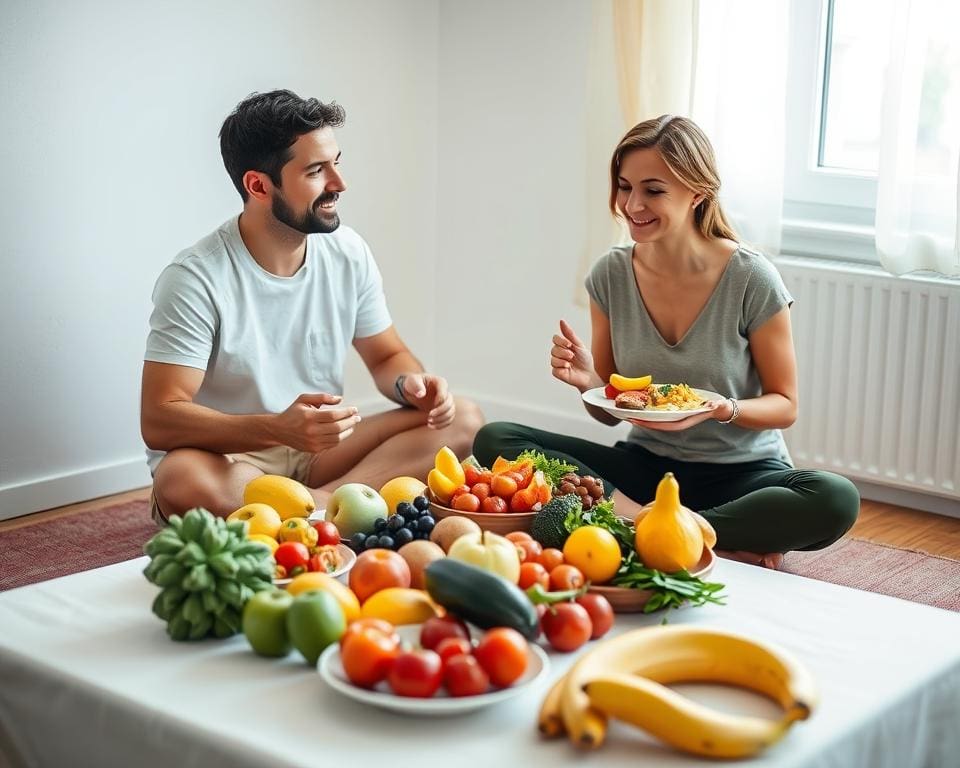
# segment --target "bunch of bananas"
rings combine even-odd
[[[167,624],[167,631],[173,640],[198,640],[212,634],[221,639],[240,632],[243,605],[256,591],[271,588],[275,562],[266,544],[247,540],[245,521],[227,522],[198,507],[189,511],[183,517],[171,516],[168,526],[152,537],[144,546],[144,551],[152,559],[143,572],[148,580],[162,588],[153,603],[152,611]]]
[[[595,749],[604,742],[609,716],[639,727],[677,749],[712,758],[745,758],[777,742],[795,721],[808,718],[818,698],[814,682],[807,671],[782,650],[733,633],[691,626],[663,626],[632,631],[597,644],[594,649],[582,656],[550,690],[538,714],[541,734],[553,738],[565,733],[576,746]],[[714,682],[744,687],[768,696],[783,708],[783,716],[776,720],[725,714],[688,699],[666,686],[682,682]]]

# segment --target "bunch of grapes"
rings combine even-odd
[[[349,539],[348,544],[352,550],[358,553],[368,549],[381,548],[395,550],[416,539],[428,539],[435,525],[435,519],[431,516],[428,498],[418,495],[412,502],[399,502],[396,513],[386,518],[379,518],[374,522],[374,533],[357,533]]]
[[[564,495],[574,493],[580,496],[582,508],[587,511],[596,503],[602,500],[604,496],[604,488],[601,479],[589,476],[580,476],[572,472],[564,475],[556,491],[556,495]]]

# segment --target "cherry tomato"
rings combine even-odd
[[[505,538],[515,543],[518,543],[522,541],[533,541],[532,537],[529,533],[522,531],[513,531],[506,534]]]
[[[567,652],[575,650],[587,642],[591,637],[593,630],[591,619],[586,609],[582,606],[574,602],[556,603],[546,611],[541,620],[543,632],[551,646],[557,650]]]
[[[428,617],[421,627],[420,644],[423,649],[434,650],[442,640],[451,637],[460,638],[470,641],[469,631],[464,623],[459,619],[449,615],[442,617]]]
[[[515,546],[524,553],[521,557],[521,562],[536,562],[542,551],[542,546],[539,542],[532,540],[515,542]]]
[[[588,592],[576,598],[575,602],[583,607],[590,617],[593,629],[590,639],[598,639],[606,634],[614,624],[615,616],[611,605],[607,598],[601,595]]]
[[[604,389],[605,396],[609,399],[614,399],[620,394],[620,390],[616,389],[612,384],[607,384]]]
[[[484,483],[490,485],[494,476],[492,470],[487,469],[483,469],[480,474],[479,482]]]
[[[561,591],[574,589],[578,589],[584,585],[584,578],[582,572],[574,566],[567,564],[563,564],[554,568],[550,573],[550,589],[557,591]]]
[[[289,574],[294,568],[298,567],[306,569],[309,563],[310,555],[308,548],[301,542],[288,541],[280,544],[274,553],[274,558],[277,564],[285,568]]]
[[[432,650],[413,650],[400,653],[393,661],[387,676],[389,686],[397,695],[409,697],[428,698],[434,695],[443,682],[443,667],[440,656]]]
[[[504,514],[508,512],[508,506],[506,501],[502,498],[498,496],[490,496],[481,502],[481,512],[489,514]]]
[[[536,562],[525,561],[521,563],[518,585],[521,589],[526,590],[534,584],[539,583],[545,590],[549,589],[550,577],[545,568],[540,564]]]
[[[455,656],[464,654],[472,655],[473,647],[470,641],[461,637],[448,637],[441,640],[433,650],[439,655],[444,663]]]
[[[318,538],[317,545],[328,545],[337,546],[341,541],[339,531],[334,523],[324,520],[311,520],[310,524],[318,532]]]
[[[564,557],[561,549],[551,548],[545,548],[538,557],[537,561],[546,569],[548,573],[558,566],[564,564]]]
[[[494,476],[491,486],[492,493],[504,499],[510,498],[518,489],[517,481],[512,477],[507,474],[500,474]]]
[[[474,513],[480,509],[481,500],[471,492],[467,492],[460,494],[453,498],[452,507],[459,511],[464,511]]]
[[[474,464],[469,462],[462,462],[462,466],[465,474],[465,482],[468,486],[472,486],[479,482],[482,470]]]
[[[388,676],[400,652],[399,638],[394,633],[388,634],[373,626],[367,626],[354,631],[341,646],[341,663],[349,680],[356,685],[363,687],[371,687]]]
[[[478,482],[471,487],[471,493],[478,498],[481,503],[492,494],[488,483]]]
[[[489,676],[492,683],[500,687],[507,687],[521,677],[527,669],[529,649],[526,641],[520,633],[511,628],[499,627],[486,632],[474,650],[474,655]]]
[[[488,690],[490,683],[490,678],[477,659],[471,655],[457,655],[448,660],[444,668],[443,677],[443,683],[450,695],[456,697],[482,694]]]
[[[400,643],[400,638],[393,624],[383,619],[368,617],[364,617],[355,620],[349,623],[339,642],[342,649],[346,642],[352,635],[360,633],[363,629],[373,629],[394,640],[398,647]]]
[[[448,503],[452,504],[460,495],[470,492],[470,486],[463,484],[456,487],[452,493],[450,499]]]

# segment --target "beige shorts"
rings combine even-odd
[[[243,453],[227,454],[226,457],[232,462],[244,462],[250,464],[260,470],[265,474],[273,474],[288,477],[305,484],[309,478],[312,465],[317,455],[312,453],[302,452],[286,446],[277,446],[266,449]],[[167,524],[166,516],[159,506],[155,494],[151,491],[150,506],[152,519],[161,527]]]

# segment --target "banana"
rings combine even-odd
[[[779,703],[784,710],[787,723],[808,717],[817,700],[816,687],[808,672],[783,651],[733,633],[691,626],[662,626],[631,631],[600,643],[576,662],[562,679],[559,708],[563,726],[574,745],[586,747],[598,747],[606,737],[607,713],[591,701],[584,689],[590,682],[622,674],[638,675],[660,684],[679,682],[718,682],[743,686],[768,696]],[[545,710],[541,710],[541,726],[543,730]]]
[[[585,691],[592,704],[610,716],[637,726],[673,747],[690,753],[713,758],[744,758],[754,755],[778,741],[785,733],[793,721],[788,715],[776,720],[725,714],[688,699],[671,689],[644,677],[620,674],[599,678],[586,684]]]
[[[541,707],[538,719],[538,727],[542,735],[547,738],[555,738],[565,733],[560,706],[561,692],[564,679],[562,675],[551,687]]]
[[[648,387],[652,382],[652,376],[647,376],[632,378],[622,376],[615,373],[610,376],[609,384],[621,392],[627,391],[642,390]]]

